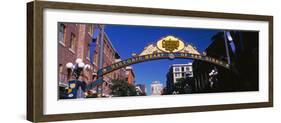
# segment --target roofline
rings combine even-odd
[[[186,64],[172,64],[171,67],[174,66],[191,66],[193,64],[190,62]],[[191,63],[191,64],[190,65],[190,63]]]
[[[105,31],[105,30],[103,32],[105,37],[108,41],[115,53],[119,54],[115,48],[112,43],[109,37]],[[105,29],[105,26],[101,27],[103,26],[99,24],[93,24],[95,25],[100,29],[104,28]],[[119,55],[119,56],[120,56],[121,55]]]
[[[118,53],[114,46],[113,45],[106,32],[104,30],[104,34],[106,38],[107,38],[109,43],[114,51],[117,53]]]

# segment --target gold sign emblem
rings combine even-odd
[[[177,40],[163,40],[162,43],[162,47],[166,50],[170,52],[172,52],[177,49],[178,49],[179,45],[179,41]]]
[[[183,42],[184,41],[182,41],[177,38],[173,36],[167,36],[163,38],[157,42],[157,48],[161,50],[161,51],[168,52],[178,52],[182,50],[185,46]]]

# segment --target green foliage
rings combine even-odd
[[[113,84],[111,87],[112,92],[110,93],[114,96],[135,96],[137,95],[136,88],[134,85],[128,84],[128,82],[123,80],[112,80],[112,84]]]

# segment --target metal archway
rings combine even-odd
[[[130,58],[127,59],[102,68],[97,71],[97,80],[88,85],[87,89],[90,89],[103,82],[102,77],[104,75],[111,72],[127,66],[139,63],[144,62],[155,60],[164,59],[172,59],[170,60],[177,59],[190,59],[199,60],[211,63],[217,65],[221,66],[227,69],[230,69],[230,64],[227,63],[227,62],[214,58],[207,56],[200,55],[187,53],[153,53],[155,54],[150,54],[139,56],[134,57]]]
[[[230,69],[230,63],[228,58],[228,62],[224,61],[211,57],[205,55],[201,55],[193,45],[185,43],[180,39],[174,36],[170,35],[167,36],[163,37],[154,44],[150,44],[144,48],[144,49],[139,55],[135,55],[132,57],[125,60],[120,61],[108,66],[102,68],[97,71],[97,77],[98,79],[87,86],[87,89],[90,89],[94,87],[99,84],[103,83],[103,75],[104,75],[111,72],[116,70],[130,65],[148,61],[163,59],[190,59],[199,60],[211,63],[217,65],[221,66],[227,69]]]

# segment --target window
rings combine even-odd
[[[185,72],[184,68],[186,67],[181,67],[183,72],[184,70]]]
[[[63,65],[61,64],[59,64],[59,73],[62,73],[63,71]]]
[[[180,69],[179,67],[175,67],[175,71],[177,72],[181,70]]]
[[[93,35],[93,26],[91,25],[89,25],[88,31],[91,36]]]
[[[93,32],[93,30],[91,24],[88,29],[88,31],[91,35]]]
[[[98,63],[98,55],[96,49],[95,52],[93,56],[92,56],[94,60],[94,63],[92,63],[97,65]]]
[[[176,73],[175,76],[176,77],[180,77],[180,73]]]
[[[59,40],[60,42],[65,43],[65,37],[66,29],[65,24],[60,23],[59,26],[59,35],[58,33]]]
[[[75,49],[76,37],[74,33],[71,33],[70,42],[70,49],[74,50]]]
[[[90,53],[94,51],[91,49],[95,46],[94,45],[92,41],[92,39],[90,39],[90,40],[87,46],[88,46],[87,49],[87,53],[86,58],[90,60],[94,57],[92,56],[90,56],[94,54]],[[92,62],[92,61],[91,60],[91,62]]]
[[[64,81],[63,70],[63,65],[61,64],[59,64],[59,81],[60,83],[64,83],[65,79]]]
[[[87,58],[90,58],[90,46],[88,46],[87,51]]]

